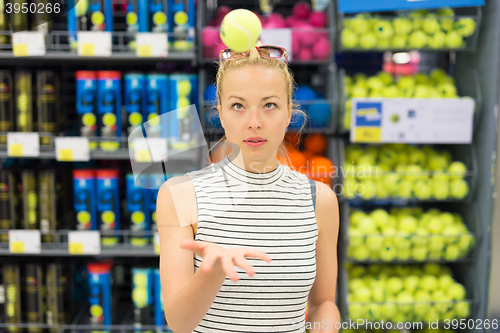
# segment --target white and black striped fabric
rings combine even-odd
[[[230,159],[228,155],[220,162],[186,174],[193,182],[195,189],[198,213],[198,223],[196,240],[216,243],[226,248],[243,246],[266,252],[272,260],[269,264],[263,260],[247,258],[248,262],[253,266],[256,273],[252,279],[240,268],[235,266],[240,278],[239,282],[233,282],[227,277],[208,312],[193,332],[203,333],[214,332],[270,332],[277,333],[294,332],[301,333],[305,332],[305,308],[308,295],[316,277],[316,266],[315,251],[318,234],[310,182],[306,176],[279,163],[277,169],[264,173],[256,173],[245,170],[235,165]],[[194,271],[200,267],[202,258],[194,254]]]

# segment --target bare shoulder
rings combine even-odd
[[[318,232],[323,229],[328,230],[332,230],[338,229],[339,221],[339,215],[338,200],[337,196],[331,187],[319,181],[315,181],[316,187],[316,210],[315,208],[316,219],[318,223]]]
[[[193,183],[189,177],[185,175],[181,176],[177,176],[170,178],[165,182],[162,185],[159,190],[158,195],[157,205],[166,205],[168,208],[169,214],[176,212],[177,219],[171,219],[169,220],[182,227],[197,222],[197,211],[195,191]]]

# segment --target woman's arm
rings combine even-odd
[[[192,218],[191,209],[197,203],[191,199],[194,197],[194,188],[190,179],[186,176],[181,177],[173,177],[163,184],[158,193],[157,202],[157,222],[160,241],[160,273],[165,317],[170,328],[176,333],[191,333],[198,325],[206,314],[213,302],[225,279],[226,275],[222,269],[214,265],[213,269],[207,273],[200,269],[194,274],[194,266],[193,251],[180,249],[180,242],[186,239],[194,239],[193,231],[191,227]]]
[[[318,239],[316,245],[316,265],[317,267],[316,278],[308,297],[308,320],[310,327],[309,333],[315,333],[338,332],[339,330],[335,328],[337,322],[340,322],[340,314],[335,302],[338,267],[337,260],[337,245],[339,226],[339,213],[337,197],[331,188],[320,182],[316,182],[317,192],[315,213],[318,226]]]

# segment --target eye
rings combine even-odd
[[[234,103],[232,106],[233,108],[237,110],[241,110],[243,109],[243,105],[239,103]]]
[[[274,103],[268,102],[270,103],[266,103],[265,108],[270,109],[278,106]]]

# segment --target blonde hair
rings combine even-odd
[[[255,66],[259,65],[268,68],[276,69],[280,70],[285,81],[288,99],[287,102],[287,107],[292,102],[292,110],[288,110],[293,114],[300,113],[304,116],[304,122],[296,134],[299,138],[308,118],[307,114],[298,108],[301,106],[292,99],[293,94],[297,88],[292,73],[287,64],[280,60],[267,58],[262,57],[255,48],[251,48],[247,55],[241,58],[222,62],[217,71],[215,86],[216,84],[217,102],[207,111],[210,112],[218,113],[217,104],[220,105],[221,95],[221,83],[225,74],[229,71],[247,66]],[[278,156],[288,164],[291,165],[287,147],[287,143],[283,140],[278,149]],[[224,147],[224,143],[227,139],[225,133],[222,138],[212,147],[208,150],[208,163],[210,164],[210,157],[212,149],[219,146],[220,142]]]

